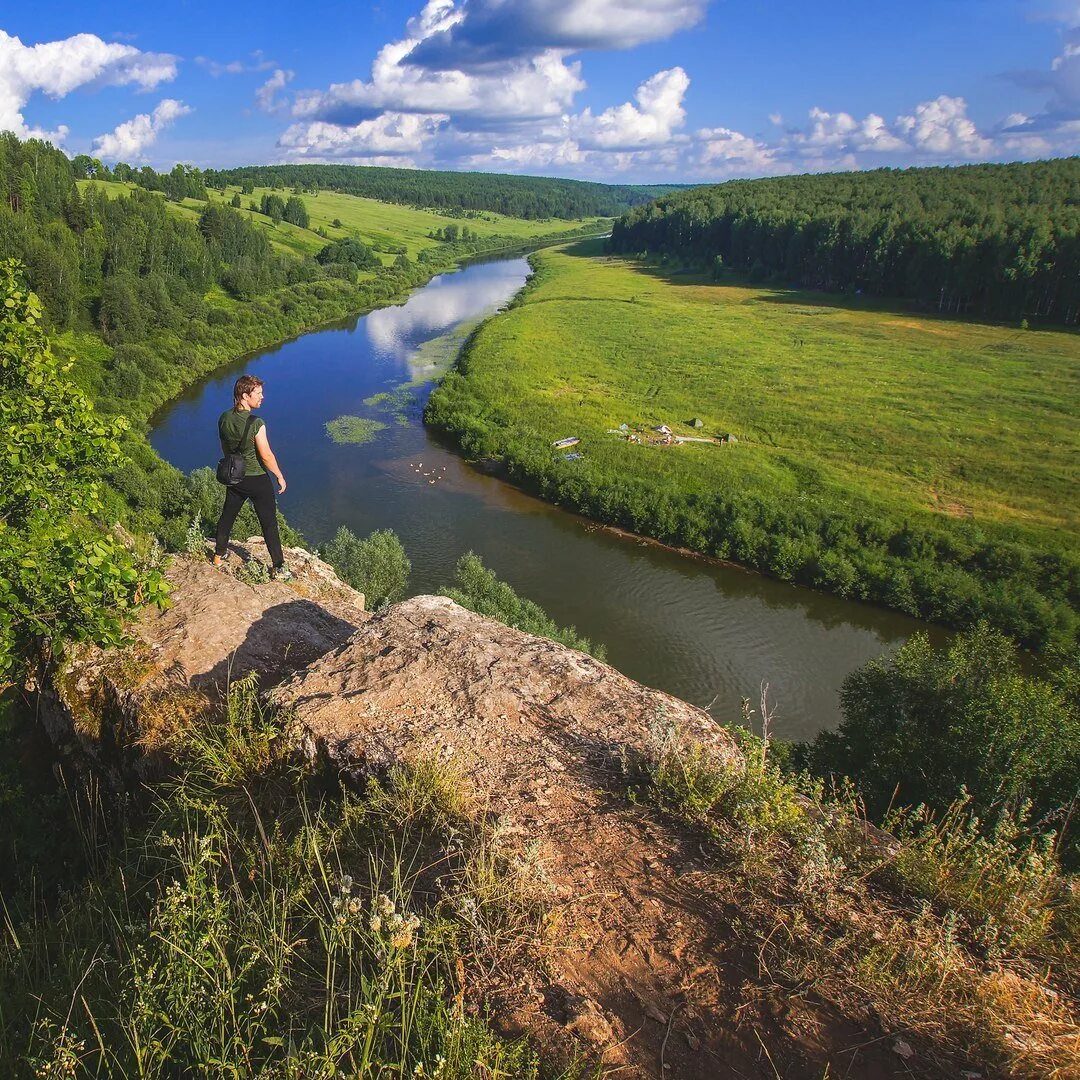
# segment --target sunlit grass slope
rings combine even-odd
[[[310,216],[310,229],[302,229],[287,222],[272,223],[268,217],[249,209],[249,203],[260,205],[263,194],[273,194],[270,188],[256,188],[252,194],[242,195],[240,211],[267,234],[276,249],[297,256],[316,254],[331,240],[355,236],[374,248],[384,263],[390,263],[402,249],[414,260],[422,249],[438,246],[430,234],[452,223],[482,237],[495,235],[512,237],[525,243],[534,238],[554,233],[564,233],[591,222],[599,228],[607,219],[594,218],[576,222],[557,220],[523,220],[487,211],[477,218],[461,218],[331,191],[301,195]],[[84,181],[102,187],[114,198],[136,189],[134,185],[116,182]],[[188,198],[179,204],[169,204],[181,213],[197,219],[204,203]],[[212,189],[207,192],[212,201],[229,203],[241,189],[230,186],[223,195]],[[320,227],[327,233],[328,240],[315,233]],[[287,199],[291,191],[277,191],[278,196]]]
[[[831,295],[711,282],[698,276],[666,273],[602,254],[601,243],[592,241],[537,253],[534,281],[516,307],[485,324],[472,344],[463,367],[434,398],[430,418],[456,432],[473,452],[497,456],[559,498],[608,518],[718,554],[743,554],[720,535],[739,530],[738,515],[710,535],[716,495],[727,494],[730,504],[771,505],[783,517],[843,515],[872,522],[877,514],[939,533],[960,530],[976,545],[987,536],[1053,549],[1076,548],[1080,336],[1066,332],[1039,332],[932,317]],[[738,445],[639,446],[606,432],[624,422],[636,428],[668,423],[677,435],[737,435]],[[773,554],[749,561],[783,575],[814,582],[812,572],[782,571],[802,558]],[[550,444],[563,436],[580,436],[582,459],[566,463]],[[675,527],[673,499],[703,522],[700,529]],[[820,548],[830,548],[828,532],[815,525]],[[753,528],[772,532],[757,509]],[[688,425],[695,416],[705,423],[699,431]]]

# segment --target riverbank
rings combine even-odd
[[[536,254],[534,278],[509,311],[480,328],[429,403],[426,419],[472,458],[499,459],[508,478],[525,489],[596,520],[841,596],[856,598],[955,627],[986,618],[1034,649],[1075,639],[1080,603],[1080,561],[1076,556],[1077,521],[1066,482],[1078,448],[1068,420],[1080,343],[1072,334],[1036,333],[870,309],[822,295],[723,285],[605,257],[595,242]],[[662,423],[679,435],[716,437],[716,445],[663,445]],[[573,458],[552,448],[566,435],[581,438]]]

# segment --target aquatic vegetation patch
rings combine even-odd
[[[325,424],[326,433],[337,444],[364,444],[373,441],[381,430],[385,429],[388,425],[381,421],[349,415],[343,415]]]

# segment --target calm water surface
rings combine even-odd
[[[243,371],[266,379],[265,417],[273,447],[290,485],[279,503],[291,523],[317,544],[326,541],[343,523],[360,536],[387,526],[399,534],[413,563],[412,593],[429,592],[450,581],[456,559],[470,548],[521,594],[539,602],[554,618],[607,645],[609,662],[636,679],[704,706],[715,698],[714,715],[734,720],[742,697],[755,698],[764,679],[776,708],[775,731],[784,738],[804,738],[839,721],[837,690],[848,672],[906,639],[920,624],[904,616],[820,594],[620,537],[477,472],[423,427],[421,412],[431,384],[419,386],[399,418],[363,400],[411,380],[449,331],[499,310],[521,288],[530,270],[523,258],[476,264],[433,280],[400,306],[382,309],[340,326],[317,331],[241,362],[198,384],[155,418],[150,441],[164,458],[185,471],[217,462],[216,417],[231,404],[231,383]],[[328,438],[323,425],[341,415],[369,417],[389,424],[369,445],[338,445]]]

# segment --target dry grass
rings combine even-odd
[[[854,803],[825,800],[820,789],[785,778],[769,761],[767,743],[739,770],[669,730],[657,743],[648,767],[651,794],[663,807],[709,833],[717,868],[710,880],[717,902],[738,910],[759,962],[759,991],[772,985],[780,995],[828,1002],[862,1025],[874,1017],[886,1032],[900,1033],[945,1072],[966,1063],[1032,1080],[1080,1079],[1080,1017],[1074,997],[1078,930],[1076,881],[1061,873],[1051,846],[1003,829],[982,840],[961,805],[939,822],[912,816],[896,843],[861,819]]]

